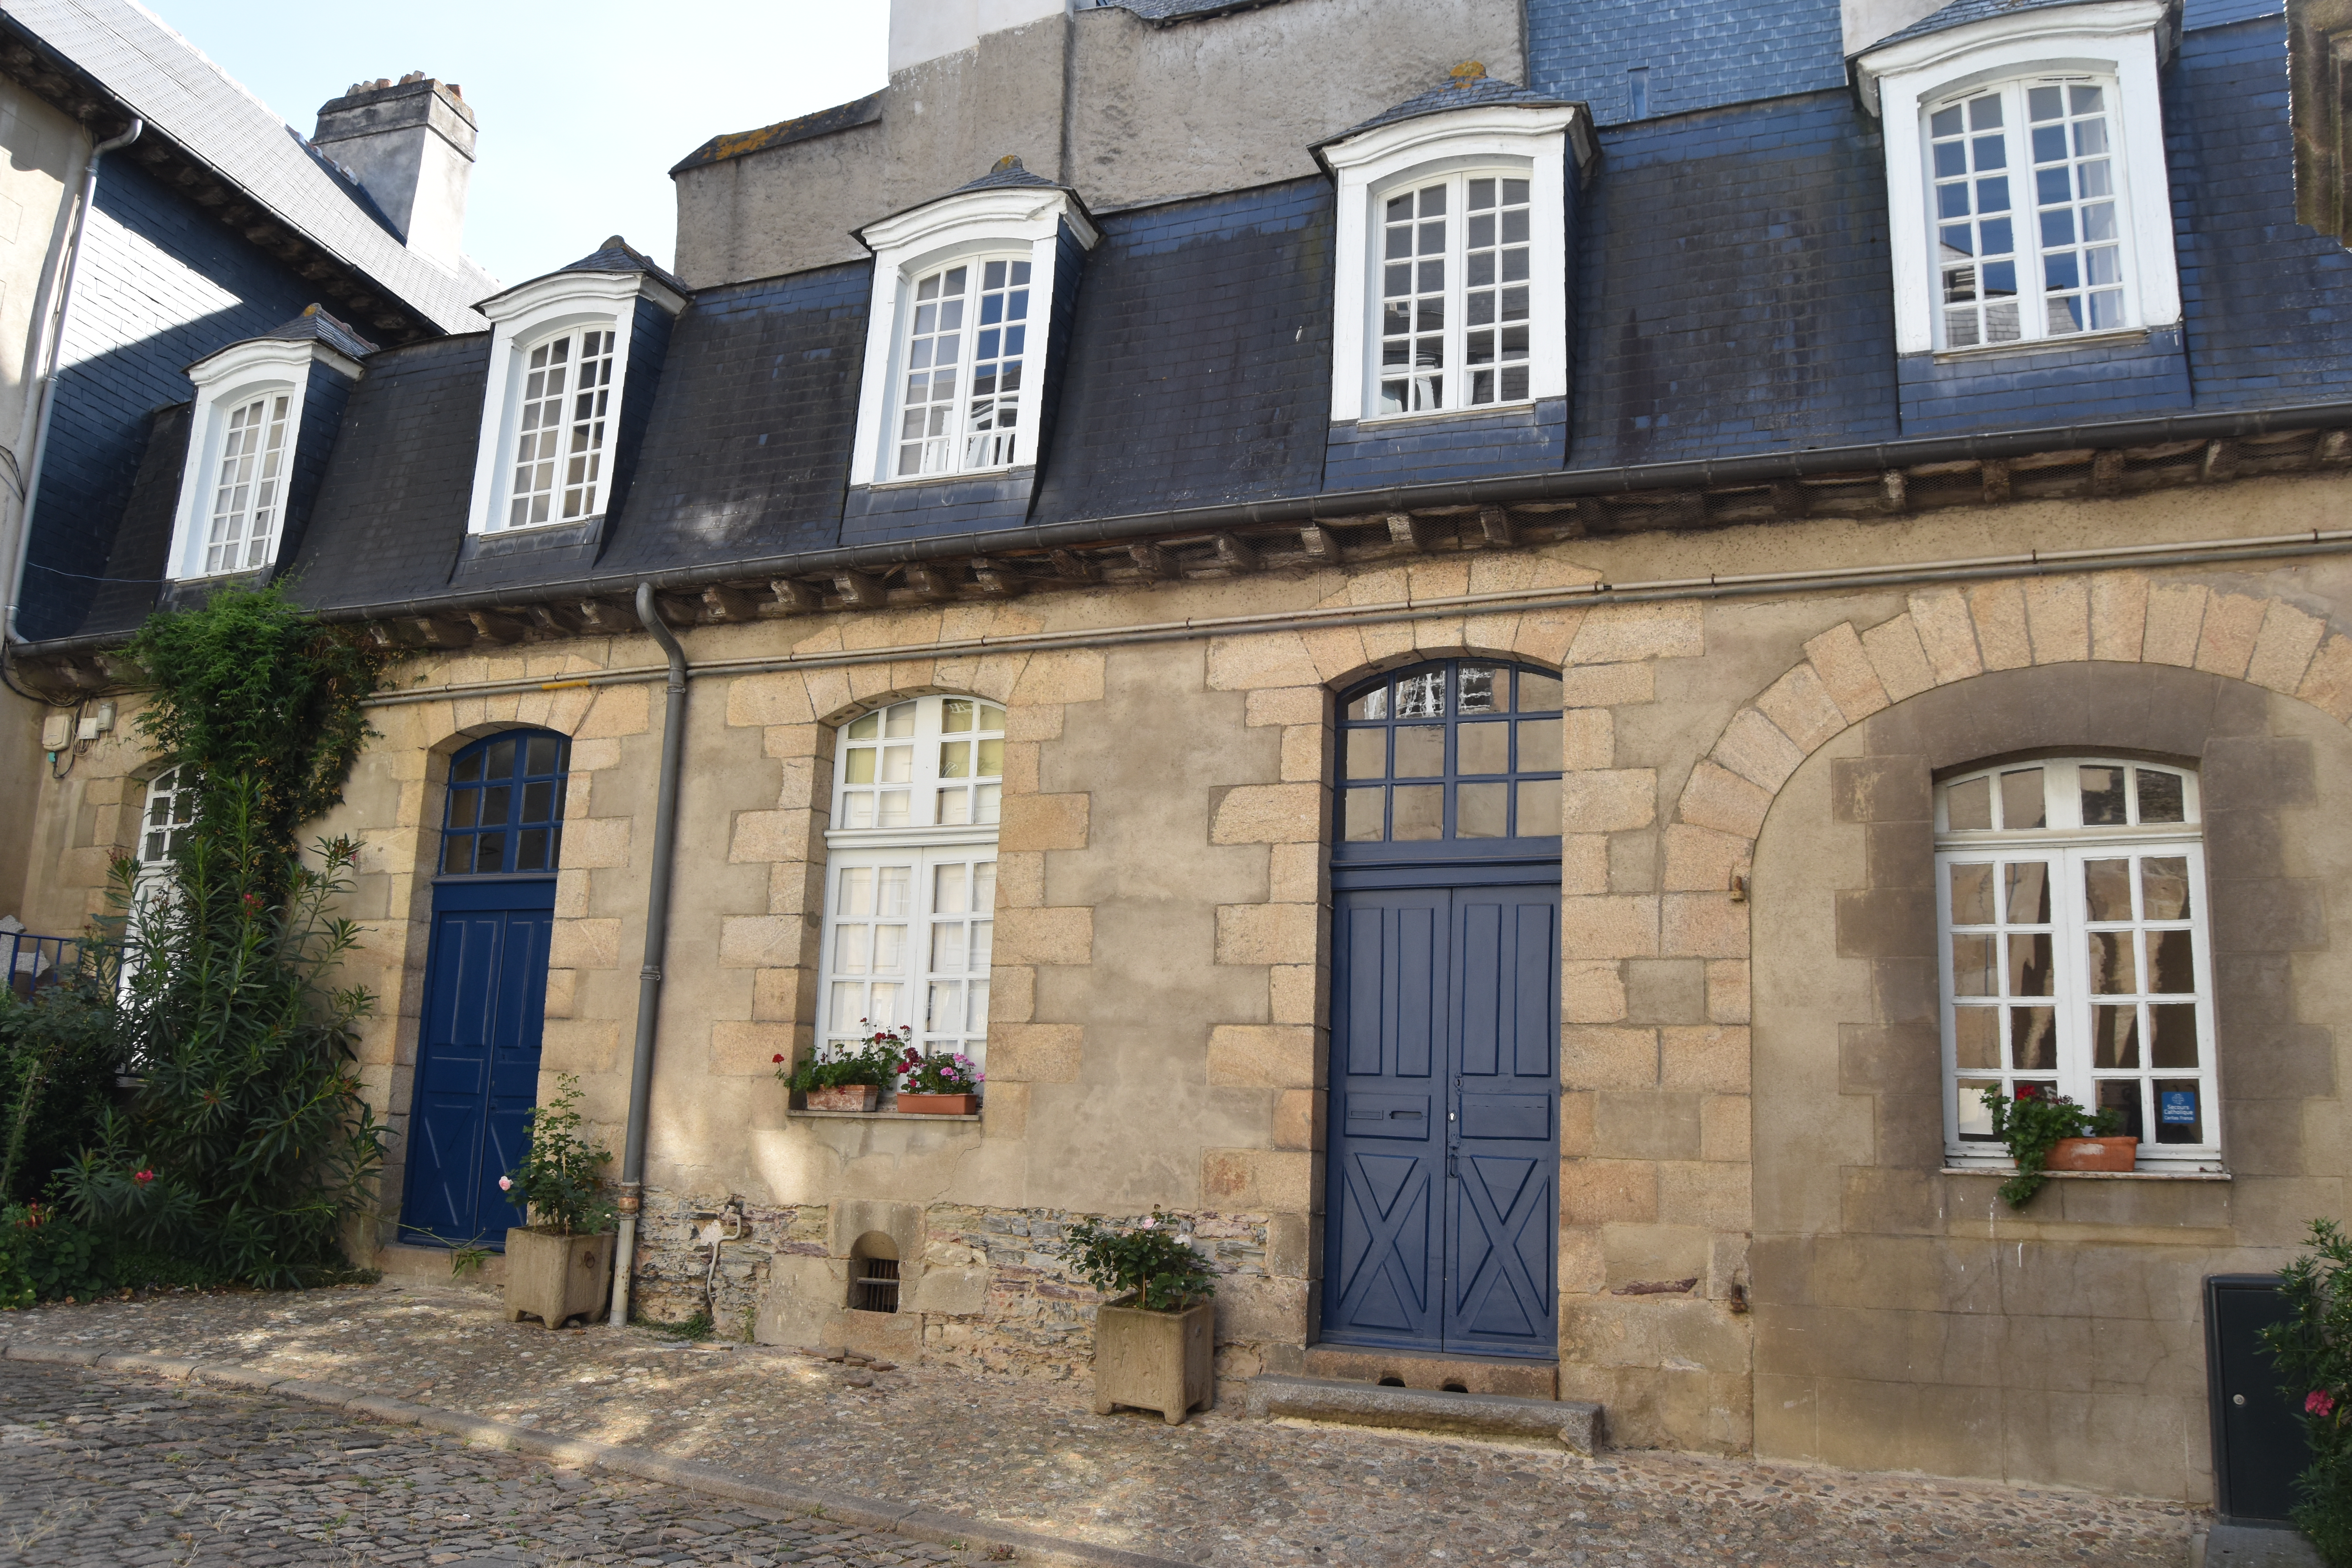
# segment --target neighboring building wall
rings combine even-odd
[[[1289,0],[1280,6],[1158,27],[1120,8],[1090,9],[983,37],[977,47],[900,71],[883,92],[878,121],[678,171],[677,274],[697,288],[865,258],[850,231],[955,190],[1006,153],[1021,156],[1031,172],[1072,184],[1098,211],[1226,192],[1318,173],[1308,148],[1441,83],[1453,64],[1476,58],[1496,78],[1520,81],[1524,62],[1517,0],[1442,0],[1400,7],[1387,0]]]
[[[17,490],[31,454],[17,449],[38,352],[37,311],[42,278],[56,251],[91,141],[80,125],[14,81],[0,76],[0,447],[7,449],[6,474],[0,479],[0,514],[13,518],[22,504]],[[35,796],[45,759],[37,742],[47,708],[11,692],[0,692],[0,798],[22,800]],[[18,914],[29,864],[26,836],[13,830],[0,836],[0,915]]]

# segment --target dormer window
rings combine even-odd
[[[1568,190],[1598,153],[1581,108],[1485,76],[1483,66],[1455,67],[1450,84],[1400,106],[1316,149],[1339,185],[1331,419],[1337,425],[1519,407],[1567,396]]]
[[[1032,469],[1036,462],[1044,416],[1043,386],[1056,310],[1067,313],[1079,258],[1100,237],[1073,194],[1006,158],[994,170],[955,193],[866,227],[857,237],[875,252],[876,268],[852,487],[889,486]]]
[[[909,478],[1013,466],[1026,456],[1021,408],[1034,264],[1024,257],[979,257],[937,269],[916,282],[908,329],[896,477]]]
[[[2097,0],[2093,4],[2028,10],[1938,30],[1932,18],[1874,48],[1855,62],[1864,102],[1879,111],[1885,125],[1899,352],[1954,353],[2072,342],[2174,325],[2181,317],[2157,75],[2170,27],[2162,0]]]
[[[469,524],[475,537],[548,528],[541,542],[566,541],[612,510],[625,493],[635,428],[640,428],[674,318],[686,305],[685,286],[615,236],[596,252],[566,268],[516,287],[478,306],[492,323],[490,360]]]
[[[518,420],[519,435],[506,527],[517,528],[593,515],[600,495],[617,332],[604,328],[564,332],[529,350]]]
[[[281,516],[290,393],[281,391],[257,397],[236,409],[228,419],[217,464],[204,573],[209,576],[261,568],[273,562]]]
[[[166,573],[172,581],[198,581],[272,571],[293,552],[324,459],[325,452],[302,450],[302,430],[332,429],[373,345],[315,307],[269,334],[229,345],[187,368],[196,390]]]

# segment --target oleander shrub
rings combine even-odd
[[[2283,1271],[2281,1289],[2290,1312],[2287,1321],[2263,1331],[2283,1380],[2282,1389],[2301,1411],[2312,1462],[2296,1479],[2299,1500],[2291,1516],[2332,1568],[2352,1568],[2352,1242],[2335,1221],[2313,1221],[2305,1252]]]

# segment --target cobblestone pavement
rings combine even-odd
[[[355,1419],[300,1401],[197,1387],[162,1387],[151,1379],[0,1360],[0,1563],[115,1567],[418,1564],[466,1568],[663,1563],[870,1565],[965,1563],[965,1552],[741,1506],[629,1478],[585,1475],[402,1427]]]
[[[1226,1568],[1298,1563],[1365,1565],[1503,1563],[1633,1568],[1720,1563],[1784,1568],[1949,1564],[1956,1568],[2181,1568],[2197,1510],[2048,1489],[2022,1489],[1648,1452],[1611,1452],[1591,1461],[1557,1451],[1422,1436],[1254,1423],[1221,1408],[1171,1429],[1151,1415],[1093,1415],[1085,1387],[915,1367],[859,1369],[772,1347],[676,1344],[642,1329],[550,1331],[502,1322],[495,1293],[477,1289],[389,1284],[288,1294],[228,1294],[42,1308],[0,1318],[0,1338],[231,1362],[712,1464],[777,1485],[881,1497],[1049,1534]]]

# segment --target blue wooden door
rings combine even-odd
[[[428,1245],[477,1244],[501,1250],[508,1227],[525,1223],[525,1212],[497,1185],[520,1161],[537,1090],[568,747],[563,736],[524,731],[475,743],[453,758],[434,906],[411,1114],[401,1239]]]
[[[1328,1190],[1324,1340],[1463,1353],[1549,1357],[1556,1354],[1559,957],[1556,887],[1511,886],[1479,889],[1400,889],[1343,892],[1335,900],[1330,1179]]]

